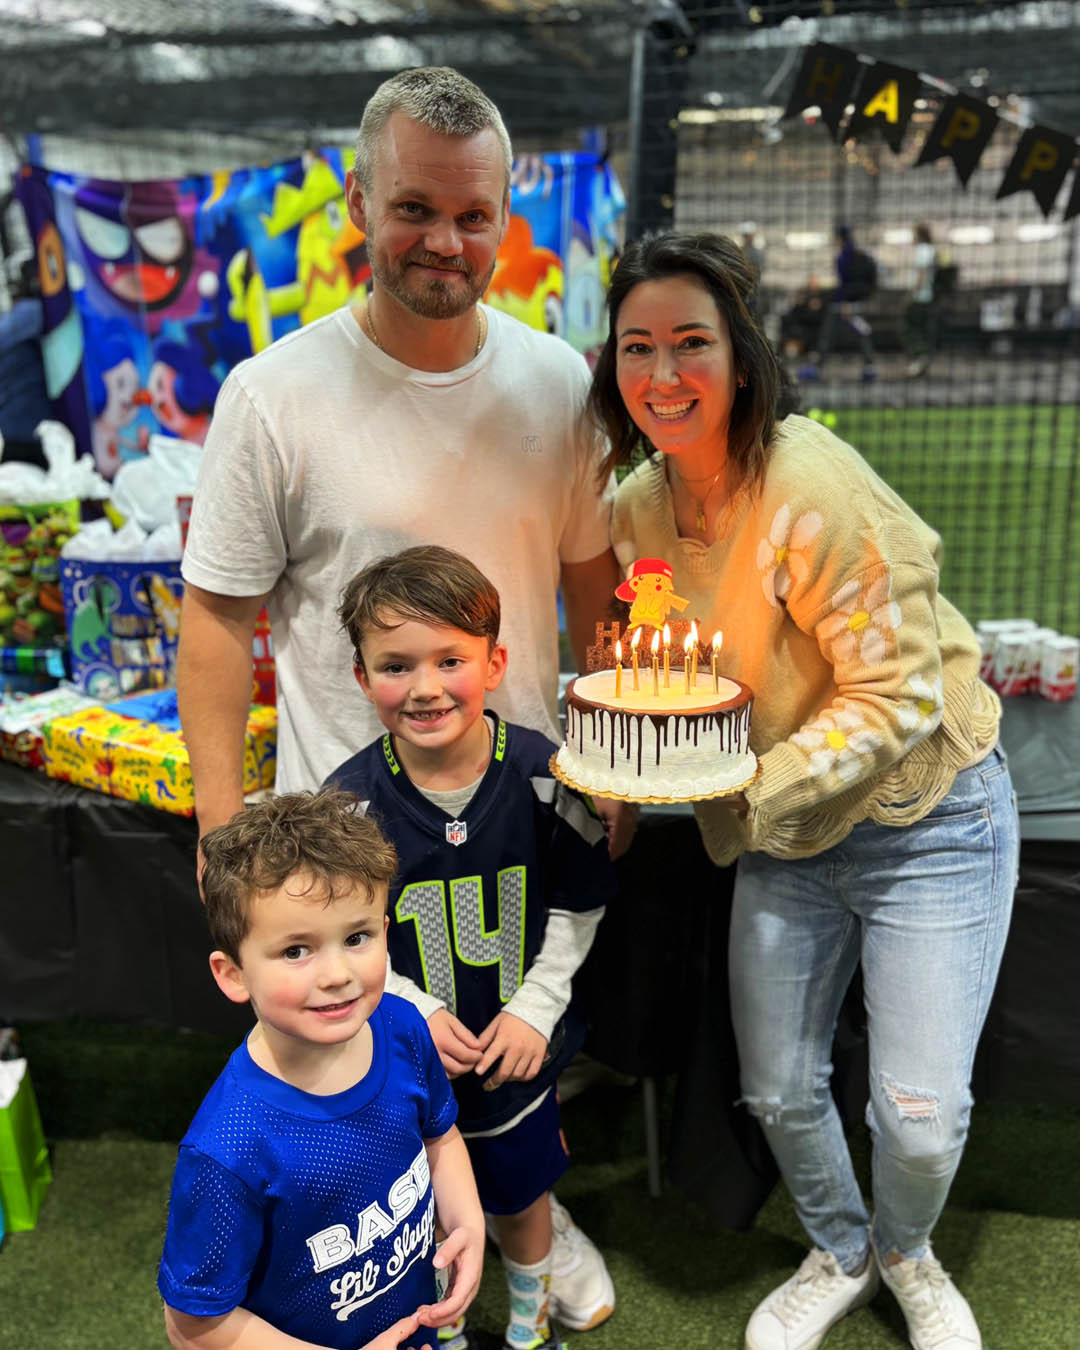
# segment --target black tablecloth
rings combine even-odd
[[[63,784],[0,761],[0,1021],[80,1017],[148,1022],[241,1036],[250,1024],[250,1011],[222,998],[206,964],[209,942],[195,880],[195,821]],[[756,1125],[738,1106],[737,1065],[728,1012],[726,945],[733,871],[710,865],[689,811],[645,810],[633,849],[619,865],[622,894],[605,919],[578,983],[592,1020],[590,1053],[613,1067],[636,1074],[678,1074],[669,1157],[671,1176],[721,1221],[737,1227],[749,1222],[775,1175]],[[976,1065],[975,1094],[1080,1106],[1080,1031],[1074,1011],[1080,919],[1080,701],[1056,706],[1031,698],[1008,702],[1002,736],[1017,788],[1024,838],[1015,913],[1002,971]],[[858,1117],[865,1097],[865,1049],[858,986],[847,1000],[838,1033],[835,1087],[849,1121]]]

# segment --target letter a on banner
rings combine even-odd
[[[1045,215],[1049,214],[1066,175],[1073,163],[1077,149],[1076,140],[1064,134],[1041,126],[1034,126],[1024,132],[996,196],[1000,199],[1023,190],[1031,190]]]
[[[808,107],[820,107],[822,120],[828,127],[835,141],[858,74],[859,63],[856,54],[825,43],[817,43],[806,51],[784,114],[785,118],[794,117]]]
[[[877,62],[864,71],[855,100],[855,111],[847,127],[847,135],[857,138],[865,136],[870,128],[877,128],[894,153],[899,153],[904,134],[910,121],[920,81],[916,73],[887,63]]]
[[[986,147],[998,123],[998,116],[989,106],[964,94],[955,94],[945,99],[937,118],[925,141],[916,166],[934,162],[943,157],[951,158],[962,185],[966,186]]]

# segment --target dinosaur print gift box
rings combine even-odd
[[[52,777],[185,816],[193,815],[194,799],[189,757],[181,730],[121,714],[111,708],[95,707],[52,720],[43,729],[45,745],[45,772]],[[276,708],[255,705],[250,711],[245,735],[243,792],[273,787],[276,762]]]

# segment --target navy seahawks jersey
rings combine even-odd
[[[394,844],[399,854],[399,873],[391,888],[389,946],[392,968],[440,1000],[474,1033],[481,1032],[515,993],[542,946],[549,909],[584,912],[606,905],[615,893],[615,875],[609,859],[604,831],[590,804],[553,778],[548,764],[557,747],[537,732],[496,719],[492,754],[484,777],[458,820],[453,820],[416,788],[398,762],[388,733],[338,768],[329,781],[355,794]],[[553,1031],[543,1069],[536,1079],[485,1092],[474,1074],[454,1079],[463,1133],[492,1127],[511,1119],[553,1081],[584,1040],[584,1026],[573,1005]]]

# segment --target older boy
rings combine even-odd
[[[507,648],[498,642],[501,603],[493,584],[467,559],[442,547],[416,547],[370,564],[348,583],[339,612],[354,650],[355,674],[387,733],[336,770],[331,780],[357,794],[394,842],[403,863],[390,893],[391,986],[422,1011],[453,1085],[483,1207],[492,1218],[510,1285],[511,1317],[506,1333],[507,1350],[532,1350],[559,1345],[548,1319],[548,1299],[556,1318],[582,1330],[603,1321],[614,1308],[614,1290],[601,1257],[549,1192],[567,1164],[555,1092],[556,1078],[583,1041],[584,1029],[571,1004],[571,978],[587,953],[605,906],[616,890],[602,826],[583,801],[554,780],[547,765],[556,747],[542,735],[484,713],[484,696],[497,688],[507,667]],[[553,1225],[562,1250],[553,1253]]]
[[[166,1305],[166,1324],[172,1346],[216,1350],[324,1347],[387,1350],[412,1336],[420,1322],[435,1327],[458,1318],[480,1282],[484,1225],[466,1151],[454,1122],[456,1106],[425,1024],[408,1003],[385,992],[387,887],[397,864],[393,848],[344,792],[279,796],[242,813],[206,836],[204,887],[209,925],[217,948],[209,958],[214,978],[228,999],[252,1003],[258,1020],[205,1099],[179,1149],[158,1284]],[[435,1306],[435,1269],[454,1265],[450,1296]],[[435,1214],[450,1236],[435,1255]]]

